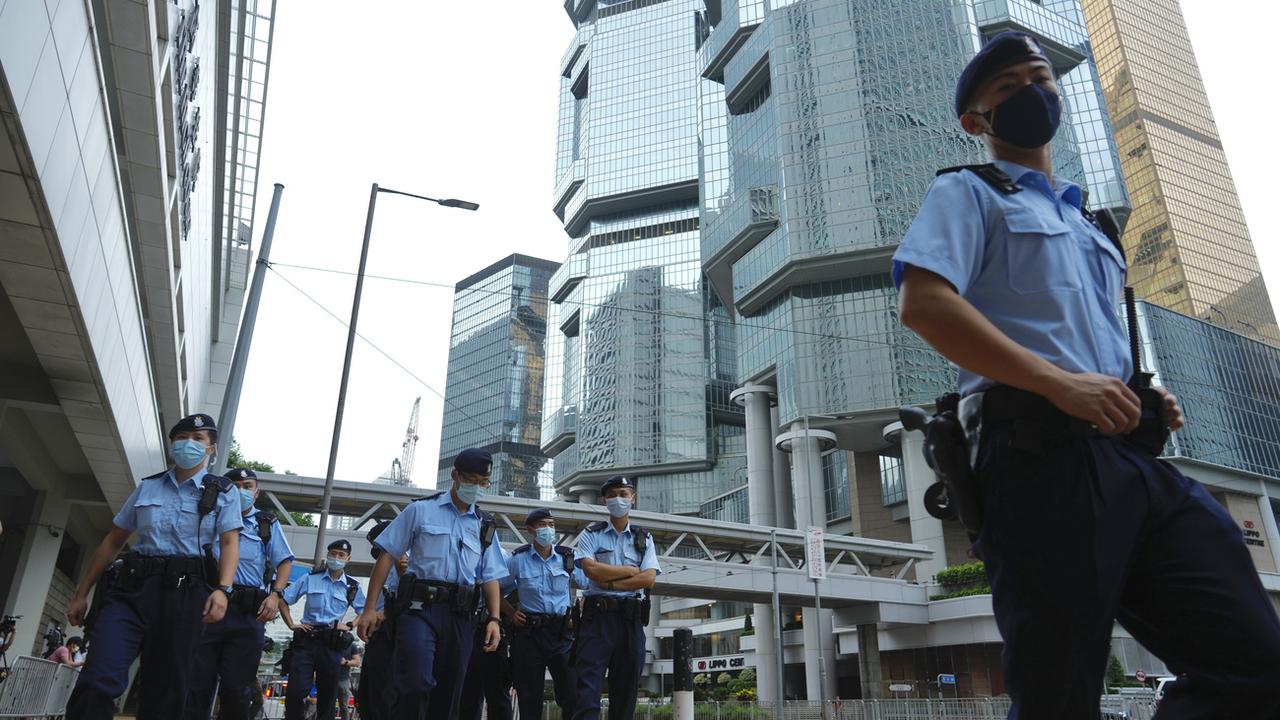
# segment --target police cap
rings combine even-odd
[[[468,448],[460,452],[456,457],[453,464],[454,469],[460,472],[488,477],[491,473],[492,457],[488,451],[476,448]]]
[[[330,543],[327,547],[328,550],[340,550],[350,554],[352,549],[351,543],[344,539],[340,539]]]
[[[963,116],[967,109],[972,96],[982,84],[996,74],[1010,67],[1028,61],[1039,60],[1052,64],[1036,39],[1025,33],[1014,31],[1005,31],[994,36],[972,59],[961,74],[956,86],[954,102],[957,117]]]
[[[251,468],[235,468],[228,470],[224,476],[234,482],[250,479],[258,480],[256,474]]]
[[[200,430],[206,431],[216,440],[218,430],[215,422],[211,416],[201,413],[197,413],[183,418],[176,423],[169,431],[168,437],[171,441],[179,432],[192,432]]]
[[[631,488],[634,493],[636,488],[634,480],[621,475],[614,475],[607,479],[602,485],[600,491],[602,495],[612,488],[619,487]]]
[[[552,511],[548,508],[539,508],[530,512],[525,519],[525,527],[531,527],[546,519],[553,518]]]
[[[371,545],[371,556],[376,559],[384,552],[382,548],[374,544],[375,539],[391,524],[391,520],[382,520],[373,526],[366,535],[367,540]]]

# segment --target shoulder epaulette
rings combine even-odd
[[[216,486],[220,492],[227,492],[236,486],[230,479],[218,475],[206,474],[201,482]]]
[[[255,513],[256,518],[259,523],[268,525],[279,521],[274,512],[264,510],[260,510]]]
[[[959,172],[967,170],[975,175],[1004,195],[1011,195],[1019,192],[1023,189],[1007,174],[993,163],[957,166],[940,169],[936,172],[936,176]]]
[[[310,575],[316,575],[326,571],[326,566],[323,564],[316,566],[307,574]]]
[[[599,521],[594,523],[589,524],[585,529],[585,530],[593,532],[599,532],[605,530],[610,524],[606,521]]]
[[[532,549],[532,544],[523,544],[513,550],[513,555],[516,555],[528,552]]]
[[[1121,236],[1121,230],[1112,212],[1108,209],[1102,209],[1092,212],[1082,205],[1081,212],[1085,219],[1106,236],[1117,250],[1127,265],[1127,259]]]
[[[413,498],[410,502],[415,502],[427,500],[431,500],[437,498],[442,495],[445,491],[440,491],[429,495]]]
[[[478,518],[483,522],[495,522],[495,518],[493,514],[478,507],[475,508]]]
[[[574,556],[574,549],[561,545],[557,545],[554,547],[554,551],[562,555]]]
[[[156,479],[160,479],[166,476],[169,472],[167,469],[158,473],[142,478],[143,481]]]

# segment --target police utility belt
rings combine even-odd
[[[462,585],[431,580],[418,580],[411,573],[402,577],[393,605],[389,605],[394,615],[398,615],[408,610],[420,610],[430,605],[447,604],[454,612],[464,615],[471,615],[476,607],[477,590],[474,585]]]
[[[603,596],[589,596],[584,599],[582,615],[584,620],[603,614],[620,614],[626,621],[638,621],[643,625],[647,625],[649,619],[650,603],[649,597],[625,597]]]
[[[203,558],[196,556],[149,556],[136,553],[131,553],[123,557],[116,586],[123,591],[136,590],[147,577],[162,576],[165,586],[182,587],[189,583],[204,583]]]
[[[335,651],[344,651],[354,643],[355,638],[350,632],[336,628],[326,628],[307,630],[299,628],[294,631],[293,643],[299,647],[309,644],[328,648]]]
[[[248,614],[256,615],[263,602],[268,596],[267,592],[256,586],[238,584],[233,586],[233,592],[228,604],[229,609],[234,608]]]
[[[529,631],[540,629],[550,629],[554,634],[565,635],[570,629],[570,616],[569,612],[562,614],[540,613],[527,612],[523,611],[526,619],[524,625],[514,627],[515,632]]]

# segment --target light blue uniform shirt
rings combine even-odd
[[[242,528],[239,498],[233,485],[230,491],[219,493],[215,508],[199,522],[198,504],[202,491],[201,484],[207,473],[203,468],[179,486],[172,468],[162,474],[145,479],[136,487],[113,520],[114,526],[138,535],[132,549],[143,555],[154,556],[200,556],[202,544],[211,544],[217,549],[221,533]]]
[[[332,579],[327,569],[310,573],[288,587],[284,592],[284,599],[287,604],[292,605],[305,595],[306,599],[305,608],[301,623],[314,626],[324,626],[340,621],[345,614],[348,607],[347,596],[347,576],[344,572],[337,580]],[[363,611],[365,600],[365,593],[357,584],[357,591],[350,605],[358,613]]]
[[[1045,174],[1007,161],[995,163],[1024,190],[1006,196],[969,171],[949,173],[937,178],[926,195],[919,213],[894,255],[893,280],[900,287],[906,264],[939,274],[1011,340],[1062,369],[1075,373],[1099,373],[1128,381],[1132,370],[1125,327],[1119,311],[1126,268],[1122,256],[1110,240],[1081,215],[1082,192],[1079,186],[1056,177],[1051,187]],[[996,382],[960,368],[959,389],[963,396],[989,388]]]
[[[652,538],[649,541],[642,559],[637,552],[630,523],[620,535],[610,522],[603,530],[594,531],[587,529],[582,532],[575,550],[576,559],[590,558],[603,563],[621,566],[627,565],[637,567],[642,571],[652,569],[661,574]],[[609,591],[593,581],[589,581],[585,591],[586,596],[607,596],[618,597],[639,596],[642,592],[634,590]]]
[[[398,589],[400,577],[393,566],[386,580],[383,585],[383,591],[379,593],[375,608],[377,611],[381,612],[385,610],[385,606],[387,593],[396,593]]]
[[[241,517],[245,526],[240,531],[239,558],[234,584],[256,587],[263,590],[269,589],[263,584],[265,560],[269,559],[271,569],[278,568],[281,562],[296,559],[282,530],[279,523],[275,523],[271,533],[270,544],[266,549],[265,558],[262,540],[259,536],[259,523],[256,509]],[[220,558],[220,550],[215,544],[214,549],[215,556]]]
[[[473,504],[466,512],[460,512],[453,503],[449,491],[439,495],[412,502],[373,542],[396,558],[410,552],[409,572],[418,579],[466,586],[501,579],[508,575],[496,535],[483,555],[480,534],[481,521]]]
[[[585,589],[589,582],[581,569],[574,567],[572,573],[566,571],[564,557],[553,549],[546,559],[541,556],[536,545],[528,545],[518,549],[507,561],[510,583],[504,583],[503,594],[518,591],[520,608],[526,612],[561,615],[568,609],[571,584]]]

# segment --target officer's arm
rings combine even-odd
[[[640,571],[634,576],[620,580],[612,581],[611,589],[615,590],[626,590],[649,589],[656,583],[657,571],[653,569],[648,570]]]
[[[633,566],[625,565],[621,566],[600,562],[590,558],[584,558],[581,562],[581,568],[588,578],[599,584],[614,581],[618,581],[634,577],[640,573],[639,569]]]
[[[498,580],[489,580],[482,585],[489,617],[500,617],[501,601]]]
[[[388,575],[394,562],[394,557],[391,552],[382,552],[375,563],[369,582],[369,590],[361,612],[373,616],[376,612],[379,597],[382,591]]]
[[[267,590],[277,590],[283,593],[288,584],[291,574],[293,557],[284,560],[277,565],[275,573],[276,577],[272,587]]]
[[[75,591],[75,598],[85,599],[88,594],[103,572],[115,559],[131,534],[131,531],[123,529],[117,526],[113,526],[96,550],[80,582]]]
[[[286,597],[286,602],[281,603],[279,609],[281,618],[290,630],[296,629],[297,627],[291,616],[290,609],[290,605]]]
[[[224,532],[220,535],[219,584],[223,586],[233,585],[237,567],[239,562],[239,529],[232,529]]]
[[[960,367],[1000,383],[1050,397],[1067,381],[1069,374],[1014,342],[957,292],[954,286],[940,275],[909,264],[904,271],[900,292],[900,321],[915,332],[937,351]]]

